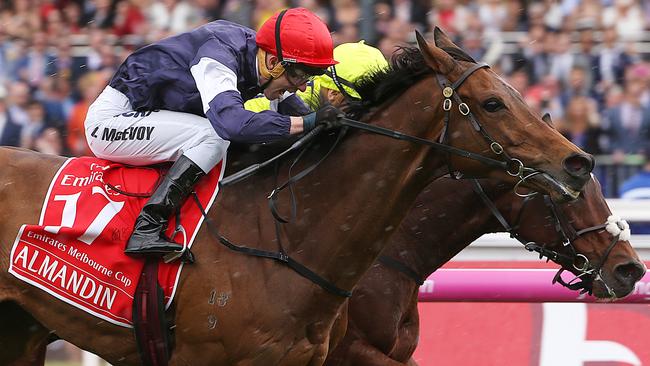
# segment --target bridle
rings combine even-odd
[[[605,223],[577,230],[573,226],[558,205],[548,195],[540,195],[551,215],[547,216],[557,235],[557,239],[550,245],[527,240],[518,232],[524,211],[530,202],[540,196],[536,194],[523,196],[523,202],[515,216],[515,222],[511,225],[484,191],[479,181],[471,178],[473,189],[500,224],[509,235],[524,245],[525,250],[538,253],[540,259],[550,260],[562,266],[553,278],[552,283],[558,283],[567,288],[584,293],[592,294],[594,281],[602,278],[601,271],[612,250],[619,241],[629,227],[625,221],[610,216]],[[612,240],[598,263],[592,264],[587,257],[576,250],[575,242],[590,233],[596,232],[606,229],[612,236]],[[406,275],[420,285],[424,282],[424,277],[405,264],[393,258],[386,256],[379,256],[378,261],[383,264]],[[567,282],[560,276],[570,267],[575,277]],[[602,281],[609,295],[615,297],[615,293],[606,283]],[[615,225],[619,229],[617,234],[610,231],[609,225]]]
[[[472,74],[481,69],[490,67],[484,63],[471,65],[453,84],[444,75],[435,74],[444,96],[442,107],[445,112],[443,137],[448,129],[453,103],[457,102],[460,113],[468,118],[474,129],[480,132],[489,144],[492,152],[498,156],[503,156],[506,160],[498,160],[439,142],[433,141],[351,119],[343,116],[339,119],[339,133],[334,143],[324,155],[314,163],[293,176],[292,173],[283,184],[277,186],[268,196],[270,208],[276,222],[276,238],[279,248],[276,252],[256,249],[236,244],[221,235],[201,207],[209,229],[222,244],[232,250],[254,256],[272,259],[289,267],[300,275],[308,279],[330,293],[345,297],[351,296],[351,291],[338,288],[337,286],[296,261],[284,250],[279,234],[281,225],[295,220],[296,206],[292,186],[311,172],[328,157],[342,139],[348,129],[352,128],[430,147],[445,153],[475,160],[487,166],[503,170],[511,176],[520,178],[514,189],[531,177],[543,172],[524,166],[521,160],[509,156],[500,144],[491,137],[458,94],[457,90]],[[250,166],[221,180],[220,186],[232,185],[254,174],[260,170],[278,162],[292,152],[299,151],[298,155],[291,166],[295,166],[300,158],[305,155],[306,147],[322,132],[326,130],[326,125],[318,125],[281,153],[264,162]],[[292,219],[284,219],[277,210],[277,198],[279,193],[288,187],[291,193]]]
[[[505,150],[502,145],[492,138],[472,112],[469,107],[462,99],[457,91],[460,87],[472,74],[481,69],[486,69],[490,66],[485,63],[477,63],[469,67],[453,84],[443,75],[436,73],[436,79],[442,91],[443,98],[442,107],[444,114],[444,125],[442,133],[438,142],[403,134],[397,131],[372,125],[347,118],[342,118],[340,122],[342,125],[386,136],[397,139],[425,145],[445,153],[449,156],[451,154],[477,161],[487,166],[503,170],[511,176],[519,178],[518,182],[514,187],[516,193],[518,187],[528,179],[543,172],[525,166],[521,160],[511,157]],[[506,159],[500,160],[494,159],[446,144],[452,108],[455,102],[458,106],[459,112],[468,119],[475,131],[480,132],[489,145],[492,152],[498,156],[502,156]],[[451,171],[451,165],[448,159],[447,164],[452,176],[459,178],[459,174]]]
[[[490,68],[487,63],[477,63],[469,67],[453,84],[443,75],[436,73],[435,75],[444,97],[442,107],[445,112],[443,131],[440,138],[441,142],[448,139],[446,137],[451,116],[451,110],[455,101],[462,116],[466,116],[476,131],[480,132],[489,145],[492,152],[499,156],[503,156],[505,160],[498,160],[479,154],[442,143],[402,133],[398,131],[366,123],[342,116],[339,120],[338,124],[343,127],[351,128],[431,147],[442,152],[474,160],[493,168],[501,169],[511,176],[519,178],[519,182],[514,187],[516,194],[518,186],[528,179],[543,172],[525,166],[522,161],[509,155],[500,143],[496,142],[483,127],[483,126],[457,92],[458,88],[477,70]],[[323,125],[319,125],[300,139],[285,151],[262,163],[252,165],[223,179],[220,184],[224,186],[231,185],[252,175],[261,169],[270,165],[289,153],[305,146],[308,141],[312,140],[327,128]],[[335,74],[335,70],[329,70],[329,74],[333,76],[336,83],[342,86],[346,80]],[[347,128],[341,128],[337,143],[342,140],[341,136],[347,132]],[[328,154],[336,147],[332,146]],[[312,167],[304,170],[313,171]]]
[[[562,266],[555,275],[552,283],[558,283],[572,290],[578,290],[582,293],[592,294],[594,281],[602,278],[602,269],[615,245],[620,241],[623,233],[630,228],[625,221],[610,216],[605,223],[577,230],[573,226],[558,205],[547,195],[540,195],[551,215],[547,216],[554,228],[557,235],[556,241],[550,245],[542,244],[524,239],[518,231],[523,213],[529,202],[536,198],[539,194],[526,196],[518,212],[514,224],[510,225],[495,205],[484,192],[478,180],[473,179],[472,182],[474,190],[509,235],[523,244],[526,250],[539,253],[539,259],[546,258]],[[591,263],[587,257],[576,250],[575,242],[588,234],[606,229],[613,238],[597,264]],[[567,282],[560,276],[570,268],[575,277]],[[615,293],[605,282],[601,280],[609,295],[615,298]],[[613,224],[619,228],[618,233],[612,232],[608,226]],[[564,248],[561,252],[559,248]]]
[[[440,87],[442,88],[443,99],[443,109],[445,112],[443,130],[438,141],[444,144],[448,143],[448,136],[449,124],[451,120],[451,112],[454,102],[458,105],[458,109],[460,113],[468,118],[475,131],[480,132],[484,139],[489,143],[490,149],[495,155],[503,155],[507,162],[506,172],[513,177],[518,177],[520,180],[514,188],[517,192],[517,186],[527,179],[542,172],[525,167],[522,161],[511,157],[505,150],[502,145],[495,141],[487,132],[483,127],[478,119],[474,115],[467,104],[463,102],[457,90],[468,77],[476,70],[482,68],[490,68],[486,63],[480,63],[465,71],[456,82],[450,83],[444,75],[436,74],[436,78]],[[452,169],[450,160],[448,158],[448,170],[450,175],[454,178],[460,178],[458,173]]]

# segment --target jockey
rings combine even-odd
[[[353,84],[365,76],[389,67],[388,63],[379,49],[368,45],[363,41],[355,43],[347,43],[337,46],[334,50],[334,58],[338,63],[335,67],[331,67],[325,74],[315,77],[312,82],[308,84],[307,89],[298,91],[297,94],[310,109],[314,110],[321,104],[321,100],[329,103],[336,107],[340,107],[345,103],[346,98],[361,99],[360,95],[353,89]],[[279,106],[277,101],[271,101],[263,97],[247,100],[244,105],[246,109],[256,112],[267,110],[276,110]]]
[[[272,111],[256,113],[244,109],[243,102],[262,92],[267,99],[277,100],[287,114],[302,115],[308,111],[293,93],[299,90],[304,91],[311,77],[324,73],[327,67],[334,65],[332,40],[326,25],[312,13],[302,7],[281,11],[266,21],[257,33],[245,27],[226,21],[214,21],[189,32],[164,39],[135,51],[120,66],[108,85],[89,109],[85,123],[86,137],[90,148],[97,157],[132,165],[144,165],[174,161],[169,171],[143,208],[135,223],[135,228],[125,250],[129,255],[162,254],[183,249],[182,245],[172,242],[163,235],[169,218],[184,202],[197,182],[224,158],[230,141],[255,143],[272,141],[313,129],[318,123],[331,123],[337,119],[338,111],[330,106],[301,117],[291,117]]]

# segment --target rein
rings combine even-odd
[[[380,263],[401,273],[405,275],[414,281],[418,286],[422,286],[425,281],[422,276],[412,269],[406,264],[393,258],[388,256],[382,255],[376,260]]]
[[[222,187],[232,185],[256,173],[260,170],[267,167],[292,152],[302,148],[322,132],[326,127],[323,125],[318,125],[311,131],[300,138],[287,149],[279,154],[261,163],[257,163],[228,176],[223,178],[218,184]]]
[[[453,103],[451,97],[459,104],[459,110],[462,115],[467,116],[475,130],[481,133],[484,138],[489,142],[491,151],[498,155],[503,155],[508,161],[498,160],[442,143],[402,133],[398,131],[370,124],[345,117],[339,118],[339,125],[361,130],[395,139],[428,146],[443,152],[478,161],[490,167],[501,169],[513,177],[519,177],[519,181],[515,188],[529,178],[542,172],[532,168],[525,167],[521,160],[509,156],[502,146],[491,137],[474,116],[466,103],[464,103],[456,91],[475,71],[485,68],[489,68],[489,64],[482,63],[474,65],[466,70],[457,81],[449,86],[449,81],[443,76],[436,74],[438,81],[443,89],[443,110],[445,110],[445,126],[440,140],[446,140],[447,125],[450,119],[450,113]],[[221,186],[231,185],[252,175],[289,153],[298,149],[314,138],[326,128],[321,124],[297,141],[285,151],[262,163],[252,165],[234,174],[224,178],[220,183]]]
[[[343,117],[340,121],[341,125],[346,126],[399,140],[406,141],[428,146],[440,151],[454,154],[459,156],[476,160],[486,165],[491,167],[503,169],[510,174],[510,169],[514,168],[518,172],[519,166],[513,167],[509,166],[508,162],[496,160],[488,157],[451,146],[414,136],[404,134],[394,130],[372,125],[366,123]]]
[[[268,197],[269,201],[269,207],[276,223],[276,238],[279,247],[279,251],[267,251],[236,244],[232,242],[221,234],[211,218],[207,214],[194,193],[193,198],[205,219],[209,231],[218,239],[221,244],[234,251],[245,254],[258,257],[272,259],[290,268],[300,275],[329,292],[335,295],[347,298],[353,296],[351,291],[340,288],[295,260],[284,250],[280,235],[280,224],[289,223],[289,219],[281,217],[277,209],[277,194],[289,186],[291,193],[292,217],[295,217],[296,207],[295,199],[292,188],[293,184],[303,178],[310,173],[327,158],[342,139],[348,129],[341,129],[336,140],[325,155],[316,162],[294,176],[290,177],[285,183],[275,188]],[[226,186],[231,185],[246,178],[261,169],[268,166],[289,153],[307,145],[321,132],[325,129],[325,125],[320,125],[301,138],[280,154],[260,164],[256,164],[230,176],[223,179],[219,185]],[[291,166],[290,171],[304,154],[307,148],[301,150]]]
[[[443,152],[478,161],[490,167],[504,170],[507,174],[520,179],[515,188],[515,192],[519,185],[529,178],[542,172],[525,166],[521,160],[509,156],[503,147],[490,136],[470,110],[469,106],[463,102],[456,90],[475,72],[481,69],[490,67],[485,63],[478,63],[469,68],[452,84],[442,74],[435,74],[441,88],[444,98],[442,106],[445,113],[443,130],[439,142],[404,134],[400,132],[343,117],[340,121],[341,125],[389,137],[395,139],[412,142],[430,147]],[[474,129],[479,132],[489,144],[491,151],[497,155],[503,155],[507,160],[498,160],[445,144],[448,127],[451,116],[451,111],[453,104],[451,97],[458,105],[460,115],[467,116]],[[450,170],[450,175],[455,176]]]
[[[486,63],[476,64],[469,68],[452,84],[442,75],[436,75],[445,98],[442,105],[445,112],[445,126],[443,130],[443,141],[446,133],[453,102],[449,98],[453,96],[455,101],[459,104],[459,110],[462,115],[467,116],[475,130],[481,132],[482,136],[489,142],[492,153],[506,157],[506,161],[498,160],[438,142],[409,135],[390,129],[372,125],[344,117],[339,118],[340,132],[335,142],[327,153],[319,160],[296,175],[291,177],[283,184],[275,188],[268,197],[270,210],[276,222],[276,237],[280,249],[276,252],[265,251],[234,244],[226,238],[221,235],[203,209],[199,206],[213,235],[218,238],[219,242],[232,250],[255,256],[273,259],[288,266],[302,276],[310,280],[329,292],[340,296],[351,297],[351,291],[340,289],[303,265],[295,261],[284,251],[280,238],[280,225],[291,221],[280,216],[277,209],[277,194],[288,187],[291,191],[292,217],[295,217],[296,207],[295,200],[292,189],[293,184],[312,172],[318,165],[326,159],[338,144],[347,130],[347,127],[362,130],[396,139],[428,146],[437,150],[478,161],[490,167],[504,170],[507,174],[520,179],[515,187],[515,191],[520,183],[541,172],[531,168],[525,167],[522,161],[509,156],[500,144],[491,138],[471,112],[468,106],[455,91],[476,71],[485,68],[490,68]],[[297,141],[286,150],[278,155],[262,163],[252,165],[221,180],[220,186],[226,186],[234,184],[254,174],[260,170],[278,161],[288,154],[304,147],[327,128],[323,125],[319,125]],[[298,155],[292,166],[293,167],[307,149],[303,149]],[[334,70],[333,78],[338,85],[340,81]]]

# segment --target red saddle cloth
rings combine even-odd
[[[126,193],[147,193],[153,191],[162,172],[151,168],[128,167],[101,159],[84,157],[67,160],[53,178],[45,199],[38,225],[23,225],[19,231],[12,249],[9,272],[18,278],[37,287],[74,306],[109,322],[126,327],[132,327],[132,303],[138,279],[145,261],[122,254],[132,232],[135,220],[147,198],[129,196],[111,189],[109,184]],[[180,220],[184,231],[174,236],[174,241],[191,246],[203,218],[194,200],[190,198],[181,209]],[[197,185],[196,190],[199,200],[207,211],[217,196],[219,180],[222,176],[223,160]],[[160,284],[164,290],[166,308],[171,304],[183,265],[177,261],[170,264],[160,263],[158,274]],[[170,219],[166,234],[170,237],[176,226],[176,217]]]

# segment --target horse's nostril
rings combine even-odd
[[[575,153],[563,160],[563,164],[564,168],[570,175],[575,176],[581,176],[585,175],[589,173],[593,170],[594,164],[594,160],[593,156],[585,154],[579,154]]]
[[[644,266],[639,263],[635,261],[624,264],[621,264],[615,267],[614,272],[616,278],[620,281],[628,284],[632,284],[638,281],[644,276],[646,271]]]

